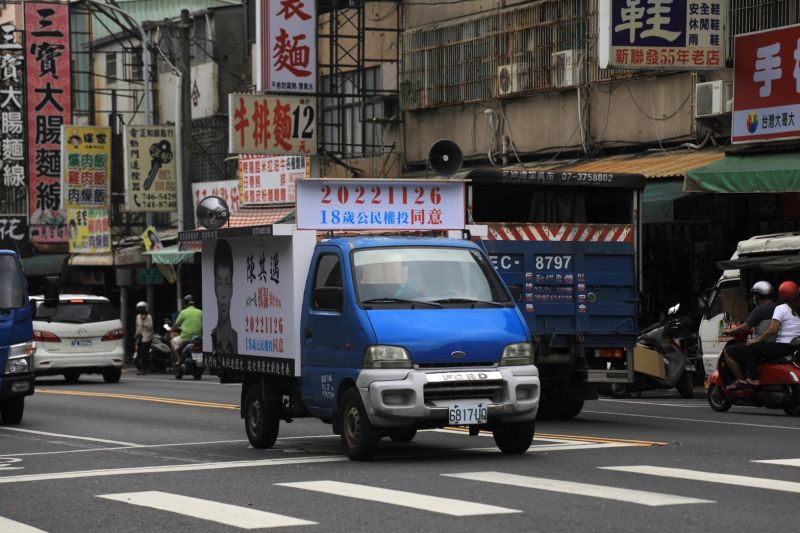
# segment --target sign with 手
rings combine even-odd
[[[241,155],[239,159],[239,173],[241,192],[240,196],[242,205],[262,205],[294,203],[295,199],[295,185],[296,181],[310,176],[310,156],[255,156]]]
[[[316,153],[317,134],[316,125],[316,98],[301,96],[266,95],[250,94],[233,94],[229,94],[229,152],[239,154],[292,155],[311,155]]]
[[[177,176],[175,156],[175,126],[169,125],[143,126],[135,126],[127,125],[124,130],[125,210],[131,212],[177,212]]]

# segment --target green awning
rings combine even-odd
[[[195,251],[188,252],[180,251],[178,243],[170,246],[144,253],[144,255],[152,257],[153,263],[159,264],[172,265],[183,263],[189,263],[193,262]]]
[[[643,195],[642,216],[643,223],[657,223],[674,222],[674,200],[690,194],[683,191],[683,183],[680,181],[655,181],[651,180],[646,183]]]
[[[800,152],[745,155],[728,155],[721,160],[688,172],[684,182],[684,190],[692,192],[733,193],[765,193],[800,192]]]
[[[60,273],[62,271],[65,261],[69,256],[69,254],[42,254],[33,256],[22,258],[23,268],[27,276],[46,276]]]

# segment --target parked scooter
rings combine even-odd
[[[202,347],[202,337],[197,336],[183,346],[181,353],[181,364],[176,364],[173,368],[173,372],[176,379],[181,379],[185,375],[191,375],[197,380],[201,379],[205,369],[203,362]]]
[[[735,378],[725,363],[725,358],[720,355],[717,364],[717,369],[708,377],[707,399],[711,408],[718,412],[726,412],[734,405],[742,405],[784,410],[787,415],[795,417],[800,416],[800,383],[797,376],[800,375],[800,345],[794,353],[784,358],[761,363],[758,367],[760,386],[753,388],[746,388],[732,391],[725,388],[734,382]],[[743,342],[745,339],[727,339],[726,347],[733,342]]]
[[[172,349],[170,345],[168,333],[164,332],[154,334],[150,349],[149,355],[151,371],[162,373],[166,373],[171,366],[174,358],[172,354]],[[166,324],[164,327],[169,328]]]
[[[615,383],[610,386],[609,395],[615,398],[627,397],[633,392],[639,392],[647,390],[676,388],[683,398],[693,398],[693,375],[695,367],[678,343],[683,322],[676,315],[680,307],[680,303],[670,308],[664,319],[644,329],[637,340],[638,347],[643,352],[635,354],[634,383]],[[643,368],[637,368],[637,358],[648,358],[650,363],[647,371]]]

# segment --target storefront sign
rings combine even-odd
[[[60,3],[24,2],[27,93],[27,160],[30,182],[29,186],[30,234],[32,242],[45,243],[65,242],[67,238],[66,227],[66,214],[61,208],[61,142],[62,126],[71,122],[71,85],[69,19],[69,5]]]
[[[155,268],[140,268],[136,270],[137,274],[137,283],[141,285],[160,285],[164,284],[164,278],[159,270]]]
[[[96,209],[91,208],[87,209],[67,209],[69,252],[74,253],[91,254],[111,252],[111,239],[109,213],[109,209]]]
[[[611,68],[681,70],[719,69],[724,67],[725,51],[724,27],[727,15],[727,0],[698,1],[694,0],[606,0],[611,3],[600,2],[599,30],[601,47],[599,58],[601,68]],[[610,13],[605,13],[605,9],[610,9]]]
[[[287,154],[308,155],[316,153],[316,99],[311,97],[241,94],[233,94],[229,94],[229,135],[230,141],[229,152],[240,154],[254,154],[277,155]]]
[[[242,155],[239,159],[239,181],[241,188],[241,205],[264,205],[290,203],[295,203],[295,184],[297,180],[310,177],[310,156],[281,156],[265,157]]]
[[[63,172],[62,190],[64,207],[68,209],[73,208],[110,208],[110,176],[111,140],[110,128],[93,126],[62,126]]]
[[[796,138],[800,137],[800,54],[800,24],[786,27],[735,36],[734,96],[732,122],[732,143]]]
[[[259,91],[271,92],[314,93],[316,89],[316,29],[317,25],[316,4],[313,0],[258,0],[256,4],[257,44],[258,56],[258,78],[257,87]]]
[[[129,126],[124,129],[125,181],[125,210],[131,212],[177,212],[177,188],[175,153],[175,127],[170,125],[142,126]]]

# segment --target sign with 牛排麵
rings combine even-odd
[[[38,243],[59,243],[67,241],[67,234],[65,230],[66,213],[61,208],[61,146],[62,125],[71,123],[71,59],[70,46],[69,5],[65,3],[24,2],[27,103],[27,162],[29,170],[29,224],[31,241]]]
[[[63,125],[62,130],[63,171],[62,192],[63,205],[66,209],[89,208],[110,208],[110,171],[111,141],[110,128],[97,126],[81,126]]]
[[[177,212],[177,177],[175,155],[175,127],[171,125],[139,126],[127,125],[124,131],[125,203],[125,210],[131,212]]]
[[[465,221],[465,182],[442,180],[411,181],[349,180],[308,179],[297,181],[297,227],[304,229],[331,230],[337,229],[366,230],[445,230],[463,229]]]
[[[233,94],[229,95],[229,152],[239,154],[292,155],[308,155],[315,154],[317,149],[316,114],[316,98],[304,96],[294,96],[247,94]]]
[[[728,0],[606,0],[599,3],[599,63],[601,68],[684,70],[717,69],[725,67],[725,29]]]
[[[257,77],[257,90],[268,92],[314,93],[316,89],[317,41],[317,23],[316,2],[309,0],[256,0]]]
[[[791,139],[800,138],[800,65],[800,24],[786,27],[739,35],[735,38],[734,96],[731,129],[731,139],[734,143]]]
[[[70,253],[93,254],[111,252],[111,238],[109,214],[109,209],[79,208],[77,209],[67,209],[68,240]]]
[[[242,205],[264,205],[288,203],[295,203],[295,186],[296,180],[310,177],[310,156],[257,156],[241,155],[239,159],[239,174],[241,190],[240,196]]]

